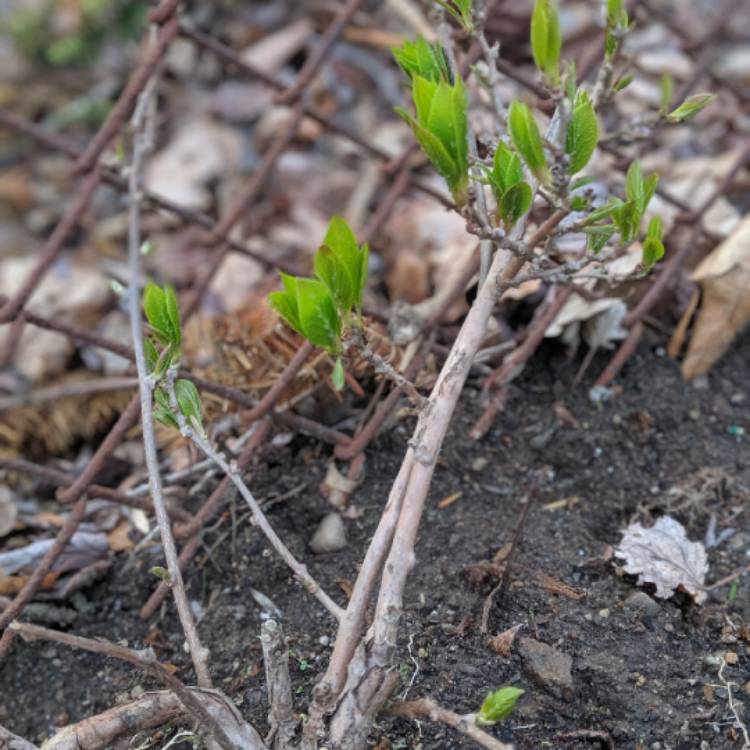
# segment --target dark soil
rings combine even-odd
[[[428,695],[457,712],[475,711],[489,690],[511,683],[526,691],[512,716],[489,731],[521,748],[597,748],[598,739],[556,738],[561,733],[593,729],[610,735],[616,748],[741,748],[724,690],[717,689],[717,656],[732,652],[724,677],[732,682],[739,712],[750,703],[748,692],[750,599],[749,576],[711,591],[702,608],[680,594],[669,600],[642,597],[634,579],[620,574],[605,552],[620,540],[620,530],[635,518],[647,524],[668,511],[685,525],[692,540],[703,540],[713,515],[717,534],[731,526],[736,533],[709,551],[709,583],[750,563],[750,463],[747,452],[750,423],[750,339],[746,336],[711,374],[703,389],[684,385],[674,364],[656,346],[644,346],[628,365],[610,401],[592,403],[584,386],[571,386],[577,368],[554,345],[544,347],[518,382],[516,393],[490,433],[478,444],[467,439],[467,431],[480,412],[476,391],[467,390],[444,449],[421,530],[417,562],[407,594],[401,670],[408,697]],[[251,594],[253,588],[268,596],[281,611],[293,655],[292,670],[300,711],[306,706],[314,679],[327,662],[333,623],[296,584],[237,504],[206,534],[204,553],[189,574],[190,595],[206,608],[199,629],[211,649],[214,680],[261,729],[265,724],[265,698],[258,634],[263,611]],[[303,439],[266,451],[266,463],[249,481],[259,498],[271,499],[298,490],[269,509],[270,519],[296,554],[307,560],[314,575],[343,604],[342,579],[352,581],[404,451],[411,424],[404,421],[369,448],[365,481],[353,499],[362,516],[347,522],[349,545],[342,553],[315,558],[306,547],[316,523],[329,508],[317,489],[329,457],[328,450]],[[18,642],[0,674],[0,723],[36,742],[60,725],[78,720],[152,686],[131,668],[52,644]],[[149,624],[137,616],[153,584],[147,569],[159,562],[156,548],[129,561],[120,555],[108,578],[78,597],[72,632],[142,645],[148,633],[161,659],[179,666],[182,679],[193,678],[171,605]],[[524,498],[535,476],[541,476],[537,496],[525,525],[505,596],[495,598],[487,620],[491,635],[520,625],[514,650],[508,658],[492,652],[479,630],[483,605],[496,579],[480,580],[474,565],[490,559],[511,539]],[[520,637],[535,638],[572,657],[573,692],[566,701],[533,680],[517,651]],[[446,727],[384,717],[373,737],[379,748],[466,748],[473,746]],[[539,581],[542,573],[568,585],[566,594],[552,593]],[[458,491],[461,497],[441,509],[438,502]],[[602,354],[591,369],[596,373],[606,360]],[[575,420],[560,418],[562,403]]]

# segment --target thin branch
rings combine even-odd
[[[171,409],[179,425],[181,434],[199,448],[204,454],[215,462],[230,479],[250,508],[253,516],[254,523],[259,527],[271,544],[307,589],[330,613],[337,621],[342,617],[343,609],[333,601],[312,576],[305,565],[298,561],[276,533],[252,493],[247,486],[234,462],[230,464],[222,453],[214,449],[206,438],[188,425],[178,406],[174,383],[176,371],[171,367],[166,379],[166,385],[169,395]]]
[[[195,669],[198,686],[210,689],[211,681],[207,666],[208,652],[200,641],[192,611],[186,594],[162,489],[153,424],[153,393],[155,385],[154,379],[149,375],[145,355],[140,309],[139,282],[141,277],[140,186],[144,159],[151,147],[148,136],[147,117],[151,99],[155,92],[157,77],[152,75],[137,100],[133,120],[133,153],[129,177],[129,202],[128,247],[130,282],[129,295],[129,316],[139,384],[143,442],[151,492],[177,610]]]
[[[388,707],[387,714],[409,718],[426,718],[432,721],[448,725],[488,750],[513,750],[513,746],[498,740],[477,726],[473,714],[460,715],[439,705],[431,698],[424,698],[416,700],[395,703]]]

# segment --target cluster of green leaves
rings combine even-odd
[[[415,117],[400,108],[396,108],[397,113],[410,125],[418,142],[436,170],[446,181],[456,204],[462,205],[466,202],[468,181],[468,127],[466,94],[463,82],[459,75],[452,73],[446,54],[439,45],[430,45],[422,39],[393,50],[396,61],[411,80]]]
[[[154,417],[163,424],[178,429],[179,425],[170,405],[170,399],[162,381],[165,374],[170,367],[176,366],[179,360],[182,341],[181,323],[178,302],[174,289],[168,285],[163,288],[149,282],[144,290],[143,307],[150,330],[148,337],[144,339],[144,353],[149,373],[159,381],[154,392]],[[190,425],[197,430],[202,431],[202,410],[200,396],[196,387],[191,381],[178,378],[175,382],[175,391],[178,407]]]
[[[633,161],[626,174],[625,199],[613,198],[604,206],[591,212],[586,221],[584,231],[588,236],[588,244],[590,251],[598,253],[617,232],[622,244],[627,245],[638,237],[644,215],[658,184],[658,175],[654,174],[645,177],[639,162]],[[650,222],[643,244],[643,257],[642,262],[645,269],[651,268],[664,254],[662,235],[662,221],[655,216]]]
[[[531,45],[534,61],[548,84],[556,87],[560,80],[560,59],[562,40],[556,0],[536,0],[531,19]]]
[[[2,28],[13,40],[18,49],[29,59],[55,66],[81,66],[93,63],[104,42],[113,36],[125,40],[137,39],[145,25],[148,3],[143,0],[83,0],[80,4],[81,16],[78,28],[73,31],[62,34],[56,29],[54,2],[50,0],[21,5],[3,20]]]
[[[524,694],[524,690],[510,686],[506,686],[495,691],[487,695],[481,706],[476,719],[476,723],[484,726],[493,725],[507,717],[513,710],[520,696]]]
[[[283,290],[269,294],[269,302],[292,328],[312,343],[337,357],[332,377],[335,388],[340,389],[344,384],[344,371],[340,356],[342,351],[342,333],[349,324],[353,312],[361,316],[363,294],[368,272],[368,245],[358,245],[355,235],[342,217],[334,216],[330,223],[322,245],[316,254],[314,261],[315,278],[303,278],[280,273]]]

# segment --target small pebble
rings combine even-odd
[[[310,548],[317,554],[336,552],[341,550],[346,547],[347,543],[345,526],[340,514],[334,512],[326,515],[321,521],[310,542]]]
[[[475,459],[472,463],[472,470],[476,472],[480,472],[486,467],[488,463],[488,458],[481,456]]]

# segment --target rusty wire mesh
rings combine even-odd
[[[6,330],[0,350],[0,366],[8,366],[25,326],[40,327],[133,360],[132,347],[59,319],[47,319],[26,310],[26,304],[89,209],[98,188],[104,183],[127,193],[127,182],[118,171],[102,163],[102,155],[124,128],[138,96],[167,53],[170,43],[181,36],[242,74],[277,91],[276,100],[290,107],[290,114],[230,207],[219,220],[145,191],[144,209],[165,211],[200,231],[200,244],[211,253],[211,261],[201,278],[181,296],[182,312],[185,319],[195,312],[203,295],[229,253],[245,254],[267,267],[299,272],[294,264],[270,256],[229,235],[240,220],[252,214],[280,158],[292,142],[306,117],[316,121],[325,132],[342,137],[382,164],[383,193],[366,226],[362,240],[372,240],[388,220],[400,196],[415,189],[448,206],[446,199],[413,172],[414,144],[396,160],[367,137],[337,123],[306,100],[306,91],[325,63],[337,41],[364,1],[349,0],[343,5],[291,86],[242,60],[232,48],[180,20],[178,0],[164,0],[150,12],[150,22],[158,26],[157,42],[145,51],[107,118],[85,148],[7,110],[0,108],[0,126],[30,139],[42,148],[59,152],[74,162],[70,202],[39,252],[36,266],[11,298],[0,298],[0,322]],[[58,500],[71,509],[51,548],[12,602],[0,615],[0,628],[4,628],[24,610],[83,519],[89,497],[104,497],[121,504],[150,509],[150,501],[95,484],[104,463],[139,419],[139,401],[134,395],[78,477],[22,459],[0,459],[0,467],[40,476],[58,487]],[[184,372],[203,391],[216,394],[249,410],[247,422],[262,420],[261,426],[239,455],[238,465],[245,468],[267,435],[273,419],[333,444],[337,457],[352,459],[362,452],[400,396],[395,389],[383,397],[384,387],[378,388],[367,412],[372,416],[351,436],[290,412],[277,413],[273,410],[280,393],[295,377],[312,352],[306,345],[292,358],[276,384],[259,403],[242,390]],[[633,351],[643,331],[643,320],[685,259],[693,241],[701,237],[712,246],[720,239],[702,222],[707,211],[729,190],[736,175],[750,159],[750,139],[715,191],[695,210],[670,194],[668,186],[659,189],[662,198],[681,211],[677,220],[691,230],[690,240],[673,249],[642,301],[627,315],[628,335],[597,382],[610,383]],[[683,99],[706,78],[714,89],[726,88],[747,108],[746,93],[721,79],[711,70],[711,49],[742,0],[728,0],[716,15],[716,23],[699,37],[678,26],[651,0],[632,3],[641,14],[663,20],[697,62],[694,74],[677,95]],[[221,504],[229,484],[225,478],[194,515],[173,508],[176,538],[183,543],[179,561],[185,569],[197,551],[203,526]],[[515,80],[544,108],[550,104],[547,92],[522,70],[501,61],[501,72]],[[602,39],[597,36],[580,54],[579,77],[585,79],[600,61]],[[165,597],[169,587],[161,583],[142,609],[142,616],[149,617]],[[428,337],[405,374],[412,377],[421,366],[432,340]],[[628,162],[615,146],[605,145],[622,171]],[[454,296],[459,294],[477,266],[472,265],[456,287]],[[5,655],[11,641],[7,628],[0,642],[0,655]],[[474,45],[465,57],[468,63],[478,60],[480,50]],[[426,327],[437,327],[441,315],[433,315]],[[248,236],[261,228],[250,220]]]

